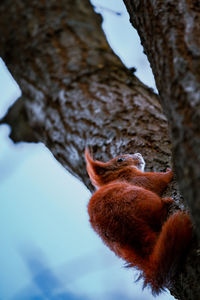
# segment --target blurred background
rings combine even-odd
[[[82,183],[68,173],[55,159],[43,144],[30,144],[22,143],[14,145],[8,137],[9,133],[9,127],[3,124],[0,128],[0,241],[1,248],[0,255],[0,300],[54,300],[58,299],[63,300],[112,300],[149,300],[154,299],[149,290],[142,291],[142,286],[140,282],[135,283],[138,274],[131,269],[124,268],[124,263],[111,252],[101,241],[91,228],[88,221],[87,204],[91,194]],[[92,0],[95,10],[103,15],[103,29],[111,46],[127,67],[137,67],[136,75],[145,83],[155,89],[155,85],[149,64],[143,52],[138,35],[129,23],[129,19],[122,0]],[[8,108],[20,95],[20,89],[8,71],[2,59],[0,65],[0,118],[4,116]],[[159,300],[175,299],[166,292],[156,298]]]

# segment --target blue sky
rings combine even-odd
[[[107,249],[89,226],[87,211],[87,204],[90,194],[83,184],[69,174],[54,158],[47,148],[41,144],[28,144],[22,143],[15,145],[8,138],[9,128],[4,124],[0,129],[0,200],[0,242],[1,246],[0,257],[0,300],[21,300],[38,299],[85,300],[89,299],[96,300],[104,299],[105,300],[117,299],[128,300],[132,299],[149,300],[154,299],[148,290],[142,291],[140,283],[134,283],[135,275],[133,271],[123,268],[123,262]],[[93,0],[97,11],[103,13],[104,17],[103,27],[106,32],[108,41],[125,64],[129,67],[135,66],[138,70],[136,74],[141,80],[150,86],[155,87],[153,78],[136,33],[129,23],[128,18],[121,0]],[[8,107],[20,94],[19,88],[5,69],[1,61],[0,70],[0,118],[4,115]],[[168,294],[164,294],[156,298],[160,300],[174,299]],[[104,8],[109,8],[123,14],[118,16],[110,10]]]

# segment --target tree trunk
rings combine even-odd
[[[0,6],[0,47],[1,55],[22,90],[22,97],[13,106],[1,122],[7,122],[11,127],[11,137],[15,142],[22,141],[42,141],[51,151],[59,162],[74,175],[81,180],[92,190],[85,168],[84,153],[85,146],[89,146],[96,159],[106,160],[120,153],[129,153],[140,152],[144,157],[147,163],[148,169],[154,171],[163,170],[170,165],[171,154],[167,123],[156,95],[133,75],[131,71],[126,69],[109,47],[101,29],[101,19],[100,15],[95,14],[88,0],[65,0],[22,1],[2,0]],[[180,299],[193,299],[182,297],[182,275],[186,280],[186,290],[188,289],[187,282],[188,266],[195,274],[197,259],[192,248],[185,268],[176,281],[176,293]],[[177,201],[181,199],[174,182],[172,183],[170,192]],[[198,289],[194,287],[194,292]],[[156,56],[155,60],[160,58]]]
[[[130,15],[131,21],[134,26],[138,31],[145,51],[149,59],[155,78],[161,101],[162,106],[169,122],[172,141],[174,163],[179,184],[181,191],[186,202],[189,206],[200,238],[200,192],[199,194],[200,181],[200,95],[200,2],[195,0],[163,1],[164,0],[152,1],[124,0]]]
[[[191,212],[198,236],[200,239],[200,195],[199,191],[200,183],[200,156],[199,152],[200,148],[200,78],[199,74],[200,66],[200,2],[195,0],[165,1],[161,0],[153,1],[124,0],[130,15],[131,22],[138,32],[140,36],[142,44],[150,62],[155,78],[160,97],[161,104],[169,122],[172,144],[173,159],[180,190]],[[190,272],[190,280],[186,288],[179,290],[179,299],[198,299],[200,294],[199,288],[193,295],[193,290],[190,286],[199,286],[198,282],[199,274],[199,266],[197,266],[198,271],[195,275]]]

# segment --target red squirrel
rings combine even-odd
[[[93,159],[86,148],[85,155],[87,166],[87,171],[92,183],[97,189],[92,196],[88,205],[88,211],[90,218],[90,222],[93,228],[99,235],[107,246],[118,256],[124,259],[130,267],[135,267],[141,272],[139,278],[144,278],[144,287],[150,286],[154,295],[158,294],[163,290],[170,287],[170,281],[179,263],[180,258],[184,255],[190,243],[192,236],[192,226],[188,213],[180,211],[169,216],[169,210],[170,206],[173,202],[173,198],[161,198],[160,196],[174,176],[170,168],[164,173],[148,172],[144,172],[145,163],[143,157],[140,153],[121,155],[105,163]]]

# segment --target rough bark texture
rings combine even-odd
[[[0,4],[0,53],[14,77],[20,85],[23,95],[21,99],[16,102],[2,121],[10,124],[12,130],[11,137],[15,142],[22,141],[43,141],[60,163],[92,189],[85,171],[84,150],[85,146],[89,145],[96,159],[106,160],[120,153],[126,153],[141,152],[147,163],[148,170],[163,170],[171,164],[170,143],[167,131],[168,127],[157,97],[151,90],[140,82],[130,71],[125,68],[109,47],[101,30],[101,17],[94,12],[88,0],[62,0],[24,1],[2,0]],[[178,201],[180,197],[174,183],[171,187],[171,192]],[[182,287],[180,277],[177,281],[177,289]],[[189,256],[187,260],[194,260],[195,253]],[[191,270],[195,269],[193,264]]]
[[[200,2],[195,0],[181,0],[177,1],[171,0],[150,0],[146,1],[130,0],[124,0],[130,15],[131,22],[138,32],[154,73],[158,90],[160,95],[161,103],[168,120],[172,139],[172,149],[175,168],[180,189],[184,198],[190,209],[198,236],[200,237],[200,193],[199,193],[200,181],[200,86]],[[195,259],[197,265],[195,272],[188,268],[188,278],[182,277],[184,288],[178,290],[179,299],[199,299],[200,291],[200,287],[198,281],[200,275],[199,260]]]
[[[0,51],[5,62],[22,89],[23,96],[11,109],[3,121],[11,125],[12,130],[11,137],[14,141],[43,141],[58,160],[73,174],[79,178],[91,188],[85,170],[85,163],[83,157],[85,145],[91,145],[96,158],[105,160],[120,153],[140,151],[146,159],[150,161],[149,168],[154,169],[164,168],[169,165],[170,157],[170,151],[166,120],[163,115],[156,95],[126,69],[108,46],[101,28],[101,19],[100,15],[95,14],[88,0],[80,1],[53,1],[17,1],[7,0],[1,2],[0,9],[1,14],[0,27]]]
[[[138,31],[140,35],[143,46],[148,57],[155,76],[157,87],[160,93],[161,103],[169,121],[173,146],[173,154],[178,180],[183,195],[189,206],[199,233],[200,235],[200,196],[199,192],[200,180],[200,118],[200,17],[200,2],[195,0],[165,1],[143,1],[125,0],[129,12],[131,17],[131,21]]]

